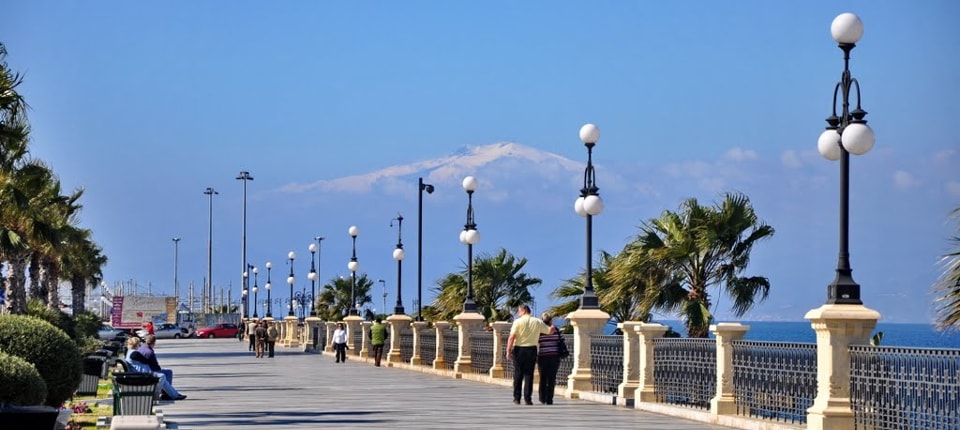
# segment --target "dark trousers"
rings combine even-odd
[[[336,362],[344,362],[346,359],[346,352],[347,343],[334,343]]]
[[[254,334],[250,334],[248,335],[249,341],[249,350],[252,351],[253,351],[255,347],[256,335]]]
[[[556,381],[560,360],[560,356],[540,356],[537,361],[540,373],[540,377],[538,389],[539,399],[541,403],[552,404],[553,402]]]
[[[273,358],[274,357],[275,349],[275,341],[269,341],[269,339],[266,343],[268,352],[268,356],[269,358]]]
[[[373,352],[374,356],[375,366],[379,367],[380,365],[384,350],[384,344],[373,344]]]
[[[524,401],[530,402],[532,398],[533,384],[533,376],[537,358],[537,346],[530,346],[528,347],[515,347],[513,352],[514,362],[513,396],[514,400],[520,400],[522,391]]]

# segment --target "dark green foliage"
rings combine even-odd
[[[96,338],[102,323],[99,316],[86,310],[73,317],[73,325],[77,340],[88,337],[92,337]]]
[[[30,299],[28,303],[27,315],[39,318],[49,323],[62,330],[66,335],[72,339],[76,339],[74,323],[69,315],[57,309],[52,309],[40,300]]]
[[[0,315],[0,350],[19,357],[34,365],[47,386],[46,406],[59,407],[72,396],[79,385],[81,377],[81,358],[77,345],[60,329],[38,318],[20,315]]]
[[[43,404],[47,396],[47,388],[44,381],[34,366],[23,359],[0,351],[0,406],[34,406]]]

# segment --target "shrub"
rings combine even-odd
[[[81,377],[81,357],[77,346],[63,331],[44,321],[35,317],[19,315],[0,315],[0,350],[19,357],[34,365],[47,386],[46,406],[59,407],[72,396],[79,385]]]
[[[59,328],[72,339],[76,339],[74,323],[70,316],[58,309],[54,309],[47,306],[43,301],[36,299],[30,299],[28,303],[27,315],[39,318]]]
[[[0,351],[0,407],[7,406],[33,406],[43,404],[47,396],[47,386],[35,367],[22,358]]]
[[[85,310],[73,317],[73,325],[76,335],[75,339],[79,340],[88,337],[92,337],[96,338],[98,336],[98,332],[102,325],[100,317],[93,313]]]

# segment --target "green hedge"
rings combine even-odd
[[[23,315],[0,315],[0,350],[12,355],[17,356],[34,365],[47,387],[46,406],[60,407],[70,398],[79,386],[82,372],[80,354],[76,344],[61,330],[47,322],[37,318]]]
[[[24,359],[0,351],[0,405],[11,406],[29,406],[42,405],[47,398],[47,388],[45,383],[36,368]]]

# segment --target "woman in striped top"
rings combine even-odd
[[[539,343],[537,364],[539,369],[540,377],[538,391],[540,403],[549,405],[553,404],[554,391],[556,383],[556,378],[561,358],[559,355],[559,343],[564,341],[559,331],[552,323],[552,316],[548,313],[543,313],[541,319],[550,329],[550,334],[541,334],[539,337]]]

